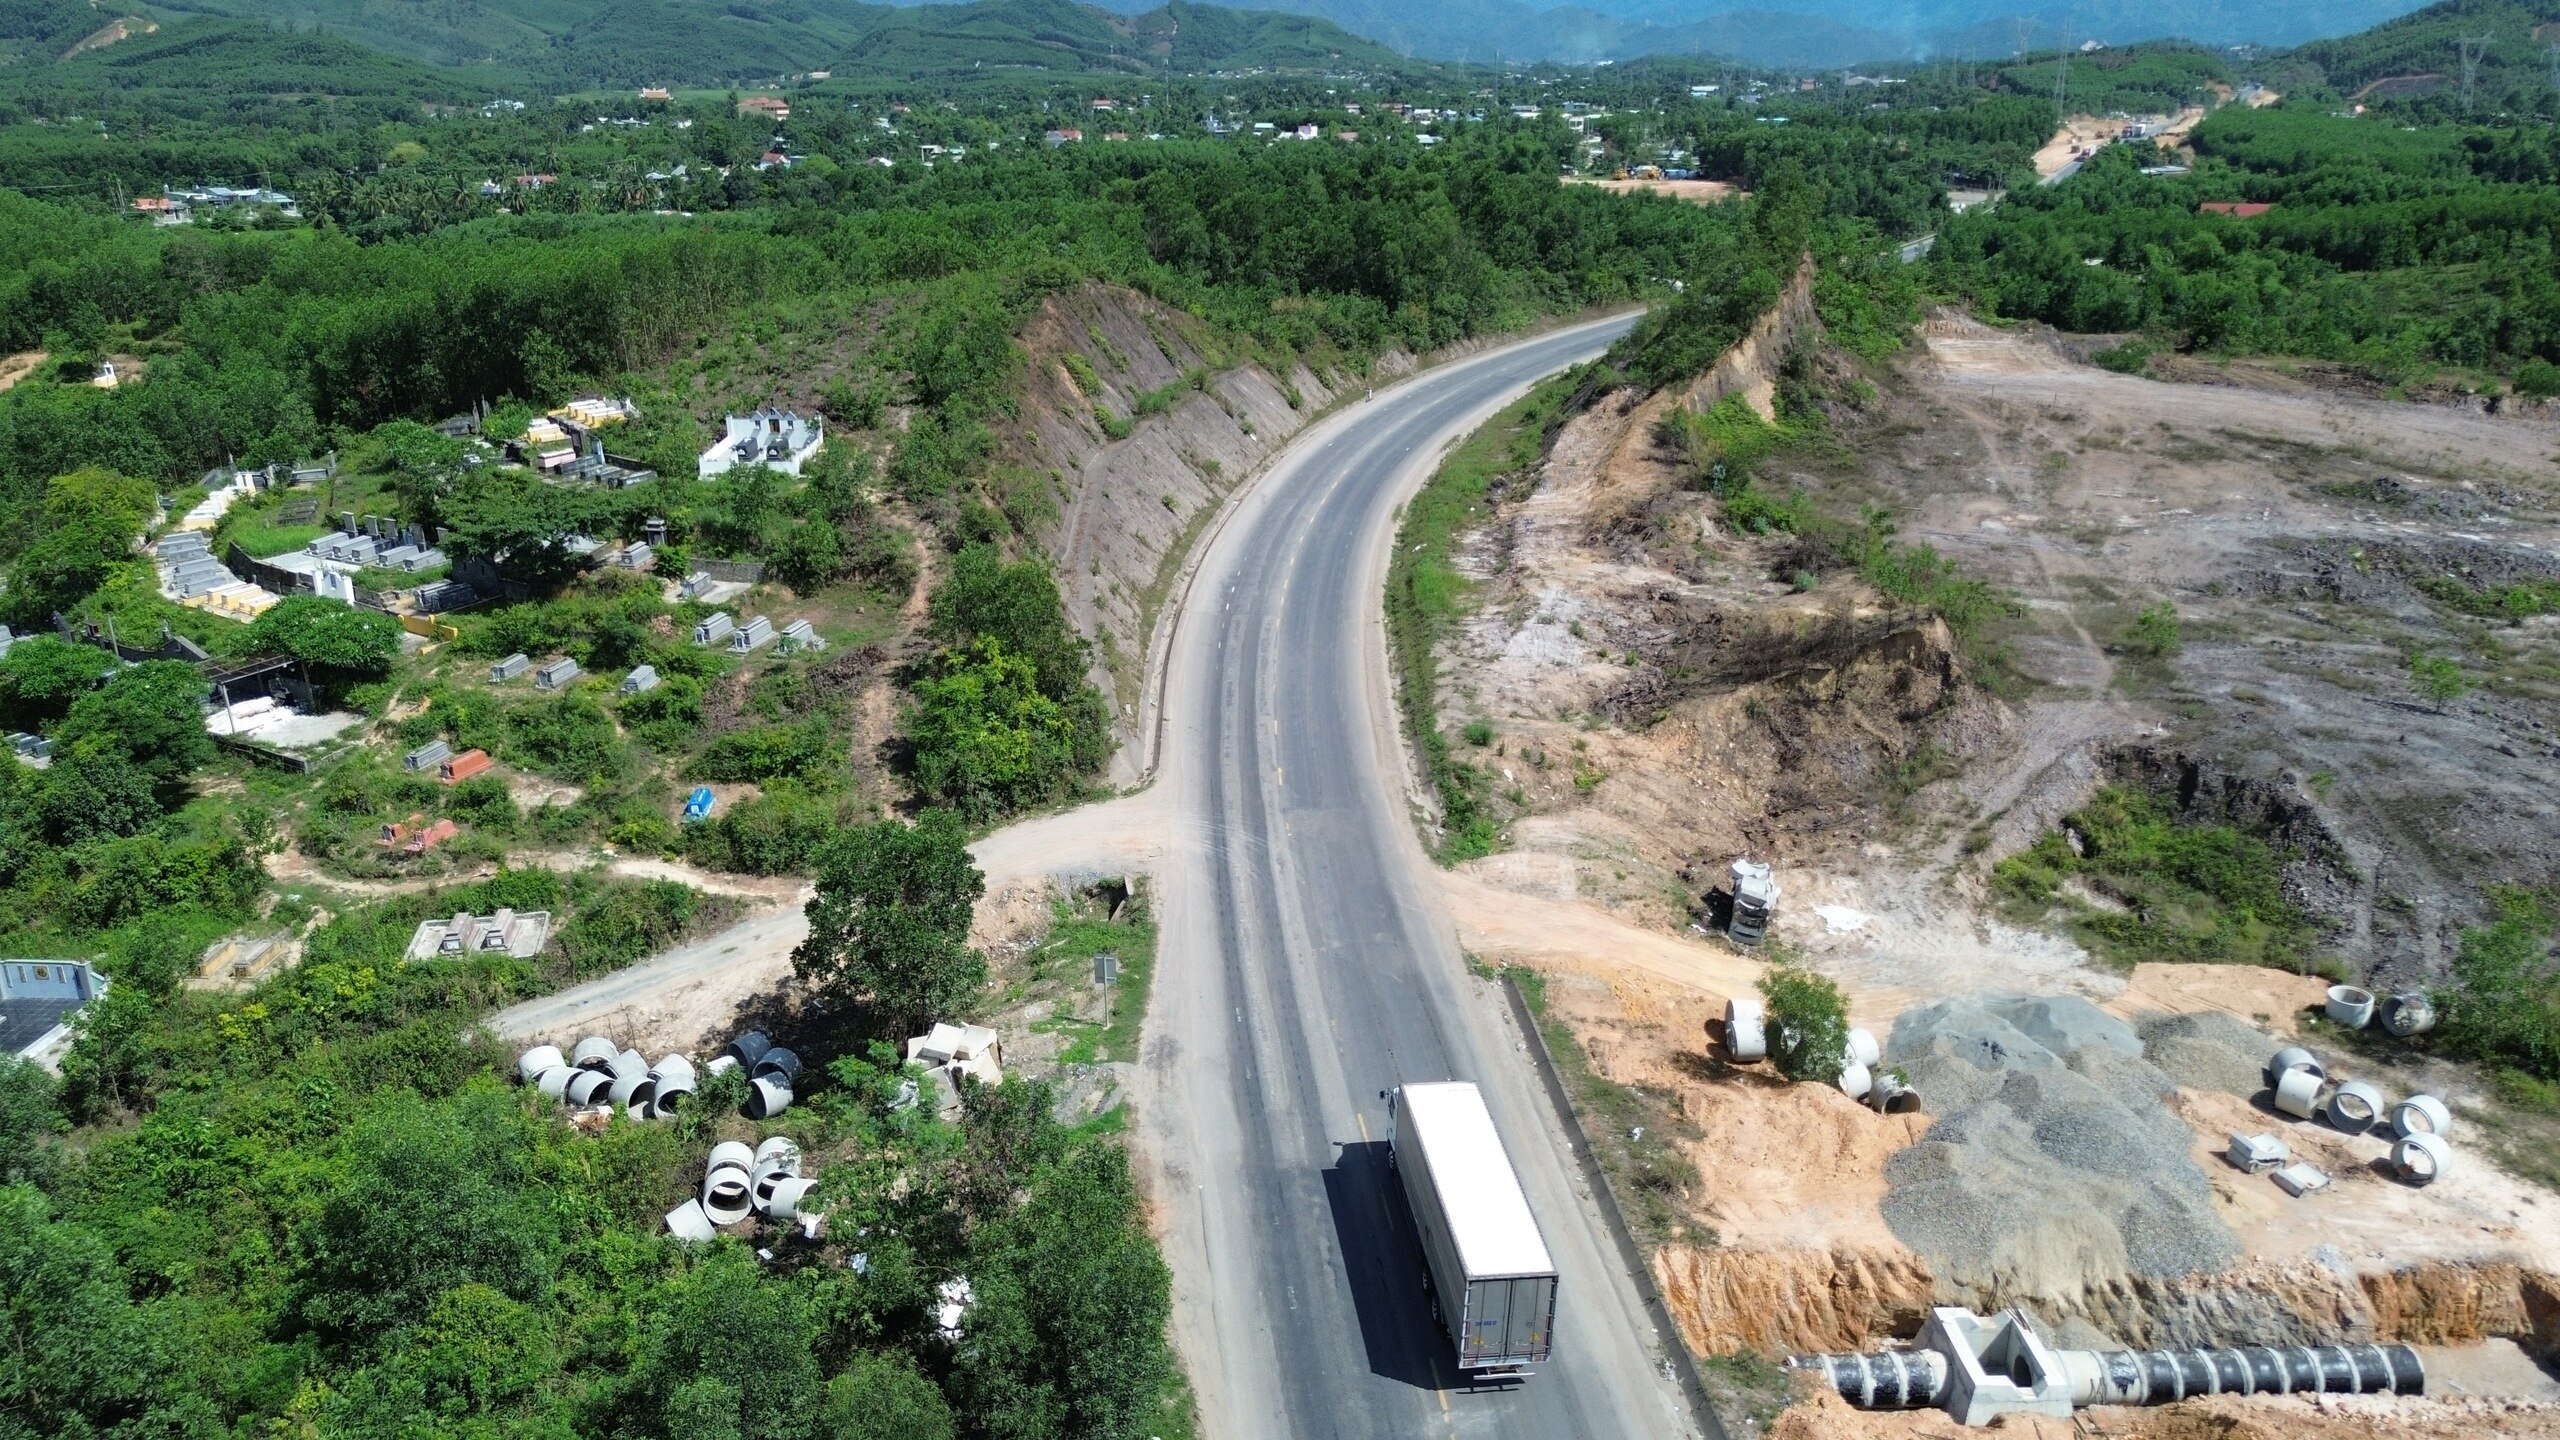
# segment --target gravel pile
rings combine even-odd
[[[2217,1010],[2185,1015],[2157,1015],[2145,1018],[2137,1028],[2146,1058],[2178,1085],[2193,1090],[2214,1090],[2250,1098],[2265,1089],[2262,1069],[2282,1043],[2234,1016]]]
[[[2080,999],[2060,997],[1947,1001],[1903,1014],[1894,1027],[1884,1058],[1903,1070],[1938,1120],[1917,1144],[1891,1157],[1883,1213],[1890,1227],[1951,1285],[2005,1297],[2067,1297],[2119,1284],[2129,1276],[2167,1278],[2223,1269],[2240,1256],[2238,1241],[2212,1211],[2206,1178],[2191,1157],[2192,1131],[2164,1106],[2174,1081],[2144,1058],[2144,1040],[2133,1028]]]

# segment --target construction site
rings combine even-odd
[[[1438,653],[1437,723],[1502,796],[1502,844],[1444,874],[1445,907],[1468,954],[1530,984],[1600,1160],[1727,1432],[1803,1439],[1961,1434],[1967,1422],[2035,1435],[2560,1435],[2560,1120],[2428,1049],[2433,994],[2496,887],[2546,888],[2555,877],[2549,622],[2479,623],[2430,596],[2560,571],[2552,513],[2560,427],[2482,405],[2393,402],[2236,367],[2177,384],[2110,373],[2085,358],[2111,340],[1998,328],[1940,311],[1901,357],[1873,366],[1827,350],[1801,288],[1714,371],[1684,387],[1602,396],[1566,423],[1462,545],[1473,615]],[[1757,486],[1839,515],[1889,509],[1900,533],[2013,599],[2006,616],[1961,634],[1811,555],[1800,535],[1728,522],[1674,421],[1738,401],[1781,430],[1786,385],[1825,413],[1758,467]],[[2144,925],[2200,937],[2228,920],[2086,865],[2042,891],[2003,861],[2085,852],[2108,804],[2261,846],[2295,928],[2231,948],[2245,963],[2196,963],[2114,940]],[[1757,986],[1780,963],[1836,984],[1854,1028],[1836,1086],[1779,1077]],[[2453,695],[2414,693],[2409,655],[2442,653],[2483,674]]]

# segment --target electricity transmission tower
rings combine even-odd
[[[2460,50],[2460,105],[2465,114],[2472,112],[2475,103],[2477,71],[2487,46],[2494,36],[2457,36]]]
[[[2057,71],[2055,89],[2055,97],[2057,125],[2066,124],[2066,110],[2067,68],[2070,51],[2069,33],[2066,29],[2062,35],[2062,42],[2057,54]]]

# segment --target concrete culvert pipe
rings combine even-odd
[[[2328,1118],[2334,1127],[2351,1134],[2363,1133],[2381,1119],[2387,1103],[2377,1087],[2362,1081],[2344,1082],[2331,1096],[2327,1106]]]
[[[2273,1088],[2283,1074],[2296,1069],[2308,1069],[2316,1079],[2326,1080],[2325,1070],[2311,1052],[2299,1046],[2281,1048],[2272,1058],[2262,1073],[2266,1083]]]
[[[768,1201],[767,1210],[770,1218],[779,1221],[791,1221],[800,1218],[802,1206],[818,1184],[815,1178],[792,1176],[781,1179],[773,1188]]]
[[[530,1084],[547,1071],[566,1065],[567,1061],[559,1047],[552,1045],[540,1045],[527,1050],[519,1057],[518,1068],[520,1081]]]
[[[2447,1171],[2452,1157],[2451,1147],[2437,1134],[2419,1132],[2400,1139],[2393,1148],[2391,1157],[2394,1167],[2414,1186],[2430,1185]]]
[[[700,1198],[702,1209],[715,1225],[733,1224],[748,1217],[752,1209],[751,1177],[745,1169],[734,1166],[718,1166],[706,1174]]]
[[[751,1169],[755,1161],[754,1152],[742,1142],[726,1141],[715,1145],[708,1154],[706,1161],[706,1170],[729,1166],[744,1170]]]
[[[751,1067],[773,1046],[770,1038],[761,1030],[750,1030],[738,1036],[725,1048],[724,1055],[735,1063]]]
[[[770,1076],[755,1079],[751,1085],[745,1108],[747,1117],[760,1120],[777,1116],[787,1110],[793,1099],[792,1087]]]
[[[694,1085],[690,1078],[677,1079],[661,1078],[657,1082],[652,1102],[654,1116],[660,1118],[668,1117],[678,1113],[693,1093]]]
[[[638,1077],[625,1077],[616,1080],[611,1092],[615,1104],[636,1120],[650,1118],[657,1083],[652,1076],[644,1074]]]
[[[610,1069],[621,1048],[605,1037],[590,1036],[578,1042],[572,1053],[571,1063],[582,1069]]]
[[[789,1136],[776,1135],[767,1138],[756,1147],[753,1153],[755,1162],[761,1164],[772,1162],[782,1163],[796,1173],[802,1159],[802,1153],[796,1143]]]
[[[1836,1083],[1841,1091],[1853,1099],[1864,1099],[1872,1090],[1874,1082],[1873,1074],[1865,1064],[1852,1061],[1843,1066]]]
[[[690,1200],[668,1212],[665,1221],[669,1233],[679,1240],[689,1243],[705,1243],[717,1237],[714,1226],[698,1200]]]
[[[802,1062],[795,1052],[783,1046],[773,1046],[766,1050],[753,1067],[753,1076],[778,1078],[787,1085],[795,1085],[802,1071]]]
[[[758,1213],[769,1213],[776,1189],[782,1184],[799,1178],[790,1165],[770,1161],[760,1164],[750,1175],[751,1202]]]
[[[2393,995],[2382,1007],[2382,1024],[2387,1033],[2399,1038],[2408,1038],[2433,1030],[2437,1018],[2431,1000],[2421,992],[2409,991]]]
[[[563,1064],[542,1072],[534,1081],[535,1088],[545,1096],[554,1100],[562,1099],[568,1084],[577,1074],[584,1073]]]
[[[635,1049],[619,1051],[612,1064],[613,1073],[620,1077],[630,1078],[647,1076],[650,1068],[645,1056]]]
[[[1866,1099],[1868,1104],[1881,1113],[1890,1114],[1913,1113],[1921,1109],[1921,1098],[1919,1093],[1890,1071],[1874,1071],[1873,1085]]]
[[[660,1058],[650,1073],[663,1083],[678,1078],[688,1083],[692,1082],[697,1078],[695,1068],[689,1058],[681,1054],[670,1054]]]
[[[2330,1021],[2351,1030],[2361,1030],[2371,1022],[2377,1001],[2372,993],[2362,988],[2343,984],[2329,987],[2326,997],[2325,1012]]]
[[[2390,1121],[2396,1133],[2403,1137],[2419,1134],[2449,1136],[2452,1120],[2449,1110],[2440,1098],[2427,1094],[2417,1094],[2402,1100],[2390,1110]]]
[[[2312,1119],[2317,1115],[2319,1095],[2323,1085],[2323,1079],[2316,1069],[2297,1067],[2285,1071],[2277,1078],[2272,1105],[2281,1113],[2304,1119]]]
[[[1728,1056],[1737,1063],[1750,1063],[1765,1059],[1767,1052],[1765,1008],[1758,999],[1738,996],[1728,1001],[1724,1024],[1724,1038]]]
[[[578,1071],[565,1085],[563,1099],[572,1106],[585,1107],[592,1104],[607,1094],[615,1079],[610,1071],[588,1069]]]
[[[1872,1032],[1862,1028],[1852,1028],[1847,1031],[1846,1044],[1846,1058],[1853,1063],[1866,1067],[1871,1071],[1881,1063],[1881,1048]]]

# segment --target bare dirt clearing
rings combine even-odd
[[[1748,198],[1748,193],[1735,183],[1722,181],[1629,178],[1625,179],[1597,179],[1568,175],[1566,183],[1588,185],[1614,193],[1652,193],[1697,204],[1717,204],[1728,200]]]

